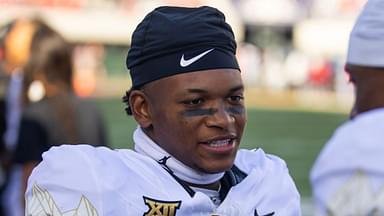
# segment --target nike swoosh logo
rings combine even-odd
[[[187,60],[184,59],[184,53],[182,56],[180,60],[180,66],[182,67],[186,67],[190,65],[198,60],[210,52],[214,50],[214,48],[210,49],[194,57]]]

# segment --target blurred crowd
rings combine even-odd
[[[16,1],[0,0],[0,15],[3,7],[3,13],[0,17],[5,19],[22,14],[37,14],[49,23],[69,40],[77,44],[75,63],[75,91],[82,96],[97,94],[98,80],[116,75],[126,76],[126,70],[119,64],[115,63],[117,58],[124,58],[125,52],[130,43],[130,38],[133,28],[146,12],[160,5],[194,6],[203,4],[217,7],[224,12],[235,33],[239,45],[238,50],[238,55],[247,87],[283,90],[300,89],[310,89],[352,93],[352,88],[345,85],[347,78],[343,67],[348,33],[359,10],[367,0],[244,0],[130,0],[73,0],[69,1],[49,0],[22,0]]]
[[[73,46],[48,25],[38,19],[23,19],[14,20],[4,27],[1,32],[1,45],[0,72],[1,76],[0,119],[1,124],[0,155],[1,164],[0,175],[1,198],[0,215],[23,215],[23,196],[28,177],[34,168],[42,159],[42,153],[54,145],[69,144],[94,143],[96,145],[107,145],[107,138],[103,118],[95,103],[88,99],[81,98],[74,92],[73,77]]]

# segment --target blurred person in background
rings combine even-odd
[[[72,46],[60,35],[44,23],[40,22],[39,26],[36,30],[33,36],[30,49],[31,55],[25,69],[25,78],[31,80],[28,97],[31,101],[27,104],[23,112],[20,126],[18,142],[14,157],[14,163],[22,165],[23,169],[22,177],[23,195],[27,180],[32,170],[42,159],[42,153],[46,151],[52,146],[59,145],[63,143],[73,144],[86,143],[91,143],[96,146],[107,145],[106,133],[102,115],[95,104],[89,100],[80,98],[74,94],[72,83]]]
[[[0,138],[0,216],[5,216],[3,204],[1,201],[1,198],[6,186],[8,176],[9,167],[9,163],[10,159],[9,158],[10,154],[9,154],[5,144],[4,140]],[[5,107],[6,107],[5,100],[5,93],[6,81],[4,71],[3,72],[0,66],[0,132],[1,138],[5,132],[6,128],[6,124]],[[0,56],[0,60],[1,62],[1,58]]]
[[[18,216],[22,215],[22,208],[19,204],[20,196],[20,181],[21,171],[20,167],[10,164],[17,144],[20,117],[23,105],[22,102],[23,95],[25,95],[23,85],[24,76],[23,69],[29,58],[29,51],[31,39],[36,26],[34,22],[25,18],[21,18],[13,21],[2,28],[1,35],[1,45],[2,55],[0,63],[1,77],[1,84],[0,88],[3,104],[4,106],[1,111],[2,118],[1,120],[4,124],[0,139],[3,144],[1,158],[2,164],[6,164],[6,169],[3,170],[4,181],[3,190],[0,190],[0,201],[4,208],[4,214],[7,216]]]
[[[350,120],[338,128],[319,155],[311,171],[311,182],[313,190],[313,194],[317,215],[328,215],[345,216],[350,215],[367,216],[384,215],[384,168],[383,164],[384,146],[384,41],[384,0],[368,0],[356,22],[350,35],[348,53],[345,67],[355,88],[355,103],[352,109]]]
[[[186,8],[182,7],[159,7],[148,14],[133,32],[131,48],[128,53],[127,66],[130,70],[132,86],[123,99],[127,106],[126,111],[135,118],[138,126],[133,135],[135,150],[124,149],[112,150],[102,147],[95,148],[88,145],[64,145],[52,148],[43,155],[43,160],[33,171],[28,181],[26,196],[26,215],[37,216],[44,212],[48,215],[63,215],[64,211],[74,215],[106,215],[110,216],[133,215],[149,215],[179,216],[183,215],[270,216],[274,215],[301,216],[300,197],[284,161],[278,157],[264,153],[263,149],[251,150],[238,150],[247,119],[244,103],[244,86],[236,57],[236,43],[232,29],[226,22],[223,14],[215,8],[209,7]],[[47,204],[53,208],[47,209]]]
[[[1,64],[3,60],[4,55],[4,46],[3,46],[5,31],[4,29],[0,29],[0,216],[5,216],[3,204],[1,201],[1,198],[6,186],[8,169],[8,160],[9,162],[8,155],[9,155],[4,141],[2,138],[5,132],[6,128],[6,112],[5,108],[6,106],[5,102],[7,82],[7,77],[5,72]]]
[[[5,189],[7,181],[7,177],[9,165],[8,163],[9,159],[8,158],[9,156],[4,143],[1,139],[0,142],[0,195],[2,195]],[[0,111],[2,115],[0,121],[0,133],[4,134],[5,128],[5,116],[3,115],[4,107],[3,101],[0,101]],[[0,203],[0,216],[5,216],[3,203]]]

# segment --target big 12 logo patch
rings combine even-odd
[[[178,210],[181,204],[181,201],[163,201],[150,198],[143,196],[144,202],[149,208],[149,210],[142,215],[145,216],[175,216],[176,214],[177,208]]]

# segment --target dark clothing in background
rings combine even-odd
[[[24,111],[20,125],[19,140],[15,154],[14,161],[16,163],[22,164],[33,161],[37,162],[42,160],[42,153],[46,151],[51,147],[63,144],[70,144],[91,143],[94,145],[107,145],[106,133],[102,116],[97,107],[93,102],[88,100],[79,98],[73,94],[60,94],[60,95],[48,98],[45,98],[38,102],[30,104]]]
[[[2,97],[0,100],[0,198],[2,198],[2,195],[5,189],[8,177],[8,169],[9,157],[7,149],[6,149],[3,137],[6,128],[5,117],[5,102]],[[2,202],[0,202],[0,216],[5,216],[2,204]]]
[[[0,216],[5,216],[4,211],[1,200],[2,199],[2,195],[5,189],[7,182],[9,174],[9,169],[11,157],[11,155],[6,146],[3,137],[6,130],[6,91],[8,83],[8,78],[4,73],[1,68],[1,64],[0,66]]]

